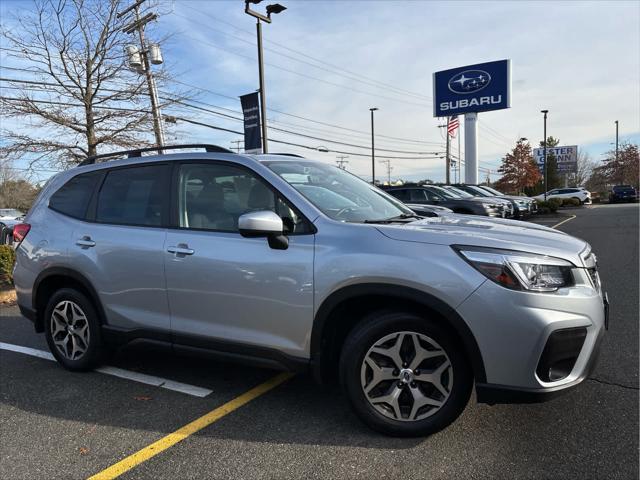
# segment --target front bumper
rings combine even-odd
[[[496,403],[504,401],[539,401],[578,384],[588,375],[595,361],[599,343],[605,329],[605,310],[603,297],[599,290],[587,284],[564,289],[551,293],[534,293],[509,290],[487,280],[456,309],[469,326],[479,347],[486,372],[486,382],[477,385],[478,402]],[[585,333],[570,365],[549,363],[555,368],[559,365],[567,370],[564,374],[545,377],[539,368],[546,347],[554,333],[569,329],[582,329]]]

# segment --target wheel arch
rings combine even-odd
[[[486,382],[486,376],[484,364],[480,350],[473,334],[464,320],[451,306],[431,294],[409,287],[380,283],[363,283],[344,287],[334,292],[323,301],[315,316],[311,336],[310,348],[311,366],[315,378],[322,383],[328,382],[334,374],[339,356],[339,350],[347,335],[361,318],[349,317],[354,308],[359,316],[379,308],[400,308],[421,313],[430,313],[434,315],[458,337],[471,366],[476,382]],[[347,321],[341,321],[346,315]]]
[[[32,301],[33,310],[36,312],[35,325],[36,332],[44,332],[44,316],[47,303],[51,295],[56,291],[62,288],[74,288],[86,295],[93,304],[98,314],[99,318],[100,324],[106,324],[106,317],[97,292],[89,279],[80,273],[72,269],[64,267],[50,267],[39,274],[34,283]]]

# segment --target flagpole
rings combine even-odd
[[[449,185],[450,183],[450,139],[449,130],[450,118],[451,117],[447,116],[446,135],[446,177],[445,175],[446,180],[446,184]]]

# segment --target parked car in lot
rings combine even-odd
[[[609,193],[609,202],[614,203],[622,201],[629,202],[638,201],[638,194],[635,188],[630,185],[617,185],[612,187],[611,191]]]
[[[447,426],[463,412],[474,386],[479,403],[542,400],[583,382],[591,370],[606,324],[606,295],[602,293],[595,256],[587,242],[542,226],[494,218],[453,215],[422,219],[395,198],[337,167],[308,159],[274,155],[239,155],[217,146],[206,146],[206,152],[171,153],[186,146],[163,147],[165,154],[145,156],[149,149],[93,157],[81,166],[58,174],[46,184],[24,222],[15,226],[16,256],[14,278],[20,310],[43,333],[56,360],[68,370],[88,370],[100,363],[105,347],[144,339],[165,344],[180,352],[210,352],[233,360],[300,371],[311,370],[320,381],[339,379],[355,412],[369,426],[386,434],[410,436],[431,434]]]
[[[546,194],[547,200],[554,198],[563,199],[574,199],[578,200],[582,204],[591,204],[591,194],[586,189],[582,188],[560,188],[551,190]],[[545,198],[545,194],[541,194],[534,197],[532,197],[539,201],[543,201]]]
[[[518,197],[505,195],[499,192],[490,191],[482,186],[466,184],[455,184],[454,187],[475,196],[491,198],[497,198],[510,203],[510,206],[513,211],[513,216],[517,218],[523,218],[530,214],[531,208],[530,204],[531,202],[523,197]]]
[[[429,185],[418,185],[406,184],[402,186],[386,186],[380,187],[385,191],[406,204],[429,205],[433,205],[442,206],[450,209],[456,213],[478,215],[504,218],[506,214],[504,207],[501,203],[474,198],[470,196],[466,198],[437,186]]]
[[[8,208],[4,208],[0,209],[0,221],[4,222],[6,220],[15,220],[20,218],[24,216],[24,214],[20,211],[16,209]]]
[[[522,218],[537,212],[537,201],[533,198],[525,196],[513,195],[507,195],[491,187],[484,185],[478,185],[478,187],[486,191],[490,194],[513,201],[514,207],[514,216]]]

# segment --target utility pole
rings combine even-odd
[[[391,165],[391,160],[389,159],[384,159],[386,160],[382,160],[379,162],[386,165],[386,166],[388,181],[388,185],[392,184],[391,183],[391,172],[393,169],[393,167]]]
[[[236,144],[236,146],[231,148],[235,148],[236,149],[236,153],[240,153],[241,148],[240,145],[241,144],[245,141],[241,140],[234,140],[229,143]]]
[[[345,170],[346,170],[346,164],[350,162],[344,159],[349,158],[349,156],[345,155],[339,155],[335,157],[339,160],[336,160],[336,162],[338,166],[338,168]]]
[[[262,149],[264,154],[268,153],[267,123],[266,112],[266,96],[264,74],[264,64],[262,38],[262,30],[261,21],[268,23],[272,23],[271,15],[283,12],[287,8],[279,4],[274,4],[266,6],[266,11],[267,15],[264,15],[251,9],[250,4],[258,4],[263,0],[245,0],[245,13],[256,18],[257,22],[256,24],[259,72],[259,88],[261,116],[262,140]]]
[[[145,74],[150,98],[156,144],[159,148],[165,145],[164,135],[164,130],[158,97],[156,83],[150,68],[151,64],[162,64],[162,58],[159,48],[157,44],[151,45],[148,49],[145,38],[144,29],[146,24],[157,19],[158,15],[154,13],[148,13],[144,17],[140,18],[140,7],[146,0],[137,0],[136,2],[121,12],[116,15],[119,19],[133,10],[135,19],[125,26],[122,31],[127,34],[131,34],[137,31],[140,44],[140,54],[142,58],[142,64],[137,72]],[[149,55],[151,49],[153,49],[151,61]]]
[[[450,185],[450,171],[451,167],[450,152],[450,139],[449,130],[450,118],[451,117],[447,116],[446,130],[445,134],[446,138],[446,168],[445,181],[446,185]]]
[[[372,185],[375,185],[375,155],[374,132],[374,112],[378,110],[377,106],[370,108],[371,116],[371,151],[372,173]]]
[[[541,110],[544,116],[543,119],[544,124],[543,131],[544,138],[543,145],[543,171],[544,193],[544,200],[547,201],[547,118],[548,110]]]

